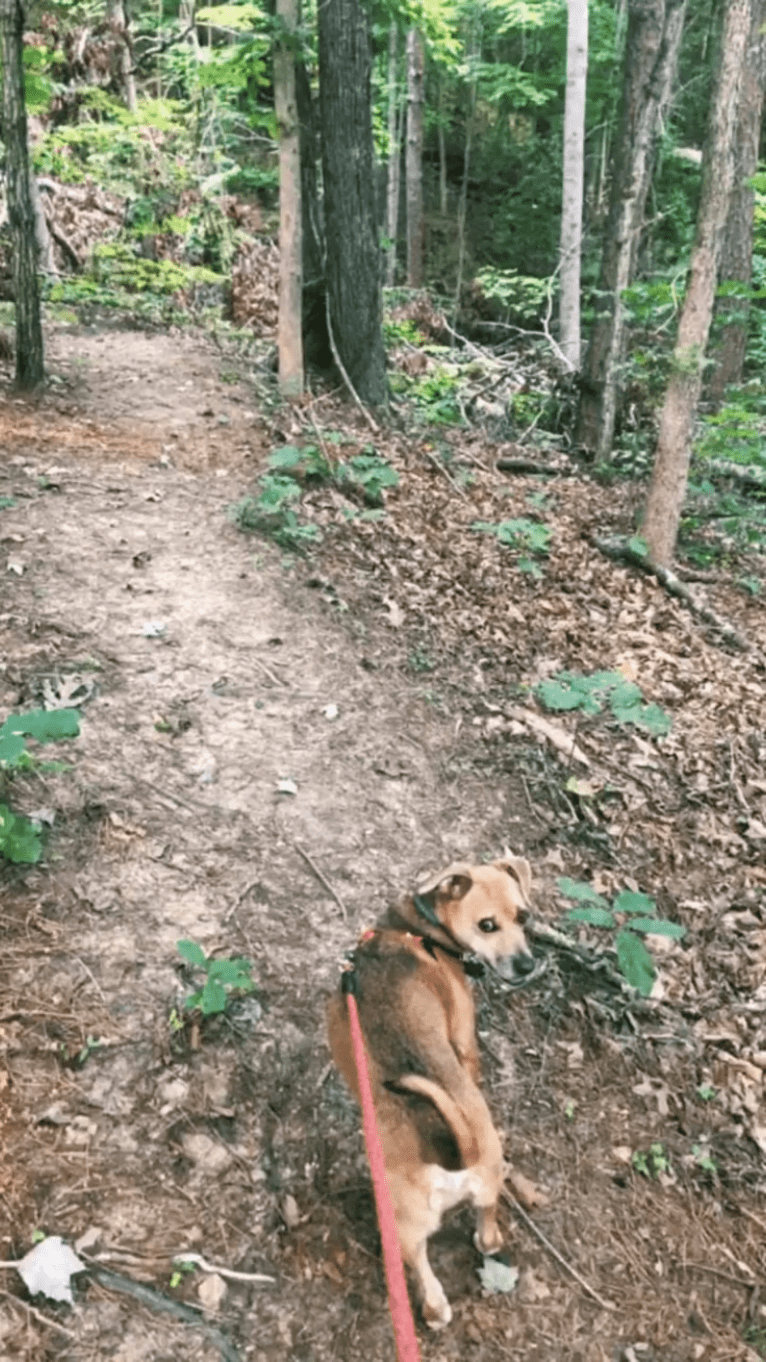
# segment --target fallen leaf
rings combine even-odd
[[[515,1287],[519,1278],[519,1269],[511,1266],[500,1259],[495,1257],[485,1257],[482,1265],[478,1270],[478,1276],[485,1291],[491,1294],[505,1294],[511,1292]]]
[[[228,1290],[227,1285],[222,1277],[215,1273],[204,1278],[197,1287],[197,1294],[206,1312],[213,1314],[218,1312]]]
[[[85,1265],[59,1236],[49,1236],[40,1242],[15,1265],[31,1295],[42,1293],[51,1299],[74,1303],[70,1283],[71,1276],[86,1269]]]

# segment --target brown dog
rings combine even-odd
[[[353,957],[358,1006],[368,1059],[373,1097],[404,1261],[414,1273],[425,1320],[434,1329],[448,1325],[452,1314],[447,1298],[427,1259],[427,1239],[437,1230],[446,1211],[466,1199],[477,1208],[476,1246],[484,1253],[495,1253],[503,1244],[496,1217],[504,1170],[501,1141],[479,1088],[480,1066],[475,1030],[475,1010],[463,956],[475,955],[512,984],[525,983],[535,965],[521,926],[528,912],[531,872],[526,859],[511,856],[487,866],[455,863],[385,916],[375,930],[365,933]],[[328,1004],[329,1037],[334,1059],[355,1095],[359,1095],[345,999],[340,991]]]

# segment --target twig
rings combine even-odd
[[[316,865],[308,853],[301,847],[299,843],[294,842],[295,849],[305,861],[319,881],[339,906],[344,921],[347,921],[347,912],[344,902],[323,874]]]
[[[216,1274],[224,1278],[242,1282],[257,1282],[275,1284],[277,1279],[266,1274],[254,1273],[246,1273],[209,1263],[202,1255],[193,1252],[185,1253],[174,1254],[173,1263],[192,1263],[200,1267],[202,1271]]]
[[[336,345],[331,321],[329,292],[326,292],[325,298],[326,308],[326,319],[329,339],[334,360],[350,394],[354,402],[375,434],[379,434],[379,428],[359,397],[342,362]]]
[[[83,960],[78,956],[73,956],[75,963],[79,964],[91,981],[100,997],[102,1002],[106,1005],[107,1001],[104,993],[102,989],[91,970]]]
[[[255,663],[272,682],[274,684],[285,688],[289,688],[289,683],[282,679],[256,656],[253,660]]]
[[[560,1253],[527,1214],[513,1195],[504,1188],[503,1196],[523,1223],[534,1235],[558,1264],[582,1287],[584,1291],[604,1309],[611,1312],[616,1309],[614,1304],[607,1301],[596,1292],[582,1276]]]
[[[435,469],[445,477],[459,495],[465,499],[466,495],[465,489],[461,487],[455,480],[444,465],[427,449],[423,449],[422,452]]]
[[[76,1339],[77,1335],[54,1319],[47,1316],[30,1304],[15,1296],[10,1292],[0,1289],[0,1297],[8,1300],[25,1311],[43,1325],[53,1329],[65,1336],[72,1339]],[[0,1264],[0,1266],[15,1266],[15,1264]]]
[[[751,1290],[759,1285],[755,1279],[747,1279],[735,1276],[705,1264],[699,1263],[682,1262],[680,1265],[682,1269],[688,1271],[693,1270],[706,1272],[716,1277],[721,1279]]]

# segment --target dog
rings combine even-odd
[[[484,1254],[496,1253],[503,1245],[496,1213],[504,1176],[503,1148],[480,1088],[480,1063],[475,1028],[475,1008],[467,972],[477,973],[476,959],[514,986],[527,982],[536,965],[522,929],[530,907],[531,869],[526,859],[510,855],[487,866],[454,863],[386,913],[377,926],[364,934],[353,956],[358,1009],[368,1062],[373,1097],[403,1259],[413,1275],[425,1322],[434,1330],[446,1326],[453,1316],[447,1297],[427,1258],[427,1239],[437,1231],[447,1210],[469,1200],[477,1210],[476,1247]],[[358,1101],[359,1091],[345,996],[342,989],[328,1002],[327,1018],[332,1057]]]

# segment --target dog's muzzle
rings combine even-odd
[[[495,962],[488,962],[497,974],[507,983],[516,989],[528,984],[539,971],[539,963],[530,952],[519,952],[513,955],[505,957]]]

